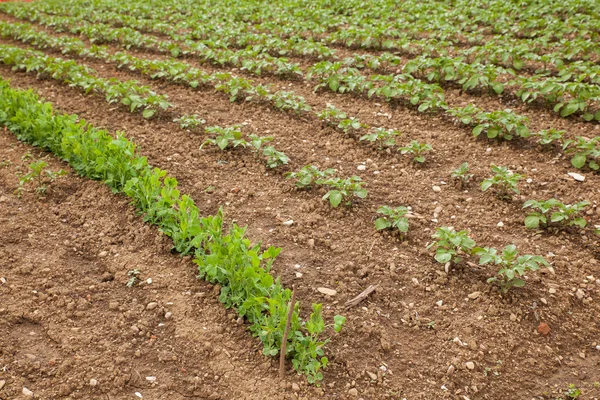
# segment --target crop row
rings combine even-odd
[[[209,8],[197,3],[178,1],[175,7],[173,2],[149,2],[152,4],[104,2],[93,10],[112,11],[135,18],[165,20],[176,23],[188,20],[194,23],[209,22],[217,16],[224,17],[240,28],[247,30],[251,27],[267,32],[274,31],[282,35],[307,31],[319,33],[352,31],[356,37],[391,39],[409,35],[414,40],[425,36],[457,43],[480,43],[485,41],[484,35],[499,34],[509,37],[546,38],[551,41],[569,39],[574,32],[596,41],[600,24],[589,16],[597,15],[598,7],[591,1],[569,1],[565,6],[554,3],[531,5],[525,8],[508,3],[496,1],[483,8],[463,0],[451,6],[441,3],[424,4],[410,0],[400,5],[391,1],[379,1],[367,7],[363,3],[355,1],[333,4],[325,2],[317,2],[316,7],[302,8],[290,16],[289,9],[298,5],[294,2],[281,2],[271,7],[257,7],[242,1],[225,5],[212,4]],[[89,6],[79,4],[76,11],[57,2],[51,3],[44,8],[50,12],[70,13],[89,11]],[[369,35],[357,33],[370,27],[372,31]]]
[[[189,37],[190,33],[197,38],[217,40],[220,45],[250,44],[259,46],[279,42],[274,35],[266,32],[276,31],[297,41],[305,41],[335,45],[340,44],[350,47],[389,49],[414,55],[423,53],[434,54],[443,51],[447,54],[449,50],[456,55],[463,55],[520,69],[524,62],[540,62],[561,64],[563,59],[574,60],[598,55],[594,31],[597,26],[588,18],[582,18],[579,27],[573,27],[571,33],[580,30],[586,33],[569,37],[555,38],[556,28],[548,24],[546,15],[543,21],[545,25],[543,34],[533,34],[533,40],[510,37],[504,28],[498,32],[493,28],[488,33],[502,33],[489,40],[483,32],[476,29],[461,30],[449,22],[448,14],[454,10],[447,10],[433,18],[430,13],[416,20],[411,14],[409,18],[392,19],[382,18],[363,24],[359,23],[355,26],[345,18],[343,28],[324,36],[323,26],[330,22],[331,18],[321,18],[318,22],[320,26],[308,25],[307,19],[300,19],[294,27],[285,26],[290,20],[277,21],[278,17],[265,23],[270,18],[261,18],[262,24],[251,24],[238,14],[225,25],[215,23],[215,16],[222,17],[231,13],[229,8],[213,9],[211,14],[203,13],[173,14],[168,11],[154,13],[154,17],[139,22],[130,16],[118,22],[133,24],[129,26],[145,29],[152,25],[152,18],[162,21],[168,15],[172,22],[177,24],[177,28],[162,30],[172,37]],[[103,17],[90,12],[86,7],[80,7],[79,11],[63,10],[70,15],[83,16],[95,21],[110,22],[119,12],[110,11]],[[478,6],[475,10],[465,4],[464,8],[473,10],[472,18],[479,18],[485,11]],[[359,21],[366,16],[353,10],[353,14]],[[462,43],[467,44],[472,48],[462,49],[454,46]],[[563,18],[555,18],[554,25],[563,24]],[[295,32],[313,32],[300,38]],[[317,12],[327,12],[327,7],[321,7]],[[397,10],[392,9],[387,16],[394,15]],[[53,9],[58,7],[54,4],[44,8]],[[270,15],[269,10],[263,10],[263,14]],[[423,31],[430,27],[425,38]],[[461,6],[460,11],[462,17],[464,11]],[[247,39],[237,40],[240,36]],[[413,4],[414,8],[423,8]]]
[[[279,110],[305,114],[311,112],[311,108],[302,98],[290,92],[278,91],[272,94],[268,88],[261,85],[254,85],[251,81],[225,73],[208,74],[184,62],[171,59],[162,61],[139,58],[125,52],[108,53],[107,49],[101,46],[86,47],[82,41],[73,38],[57,37],[33,29],[25,24],[11,24],[0,22],[0,36],[9,37],[29,43],[41,48],[51,48],[66,53],[95,58],[116,63],[119,67],[125,67],[154,79],[162,79],[194,88],[204,85],[229,95],[230,101],[242,100],[261,102],[269,104]],[[360,140],[377,144],[379,148],[396,146],[395,137],[399,136],[398,131],[377,127],[371,127],[335,108],[328,106],[325,110],[314,112],[315,116],[347,134],[357,134]],[[399,149],[404,154],[410,154],[419,160],[424,161],[423,152],[414,149],[423,146],[413,141],[408,145]]]
[[[317,86],[337,92],[364,93],[369,96],[377,95],[389,101],[403,99],[410,104],[417,106],[419,111],[441,110],[452,116],[465,125],[472,127],[474,135],[486,134],[490,138],[499,138],[510,140],[515,136],[526,137],[530,136],[527,118],[508,110],[485,112],[471,105],[466,107],[451,109],[444,101],[443,91],[438,85],[425,83],[409,75],[385,76],[376,76],[370,79],[363,77],[357,70],[342,66],[338,63],[322,62],[307,77],[317,73],[321,83]],[[42,48],[50,47],[66,52],[108,60],[156,79],[160,78],[194,87],[201,84],[212,85],[216,90],[228,94],[231,101],[242,99],[265,102],[280,110],[292,110],[297,113],[310,112],[310,106],[300,97],[290,92],[278,92],[270,93],[268,88],[227,73],[208,74],[183,62],[175,60],[146,60],[122,52],[110,54],[102,47],[94,46],[89,49],[78,39],[56,37],[35,30],[27,25],[0,23],[0,34],[31,43]],[[562,140],[562,133],[556,141],[569,152],[577,154],[573,158],[573,165],[580,168],[587,164],[593,169],[597,170],[599,146],[597,138],[589,139],[579,137],[575,142]],[[350,129],[364,137],[368,134],[366,130],[371,128],[345,115],[339,115],[333,125],[347,133]],[[548,145],[546,130],[535,134],[543,145]],[[586,162],[580,163],[582,153],[586,154]],[[315,113],[319,117],[325,111]]]
[[[169,55],[176,57],[182,55],[195,57],[204,62],[209,62],[216,65],[237,67],[256,75],[268,73],[283,77],[292,77],[303,76],[299,66],[295,63],[290,63],[288,59],[281,57],[274,57],[257,49],[250,48],[238,51],[219,48],[211,48],[202,43],[187,40],[185,43],[161,39],[143,34],[136,30],[129,27],[115,28],[103,23],[88,23],[76,18],[69,17],[47,16],[42,13],[23,9],[6,9],[14,16],[54,28],[58,32],[64,31],[88,37],[91,42],[96,44],[111,43],[117,43],[127,49],[131,47]]]
[[[45,75],[79,89],[85,93],[93,92],[104,95],[108,103],[121,103],[127,106],[132,113],[141,110],[144,117],[149,118],[155,115],[158,110],[169,110],[173,106],[168,101],[168,96],[155,93],[149,87],[140,85],[135,81],[127,81],[123,82],[113,78],[107,79],[96,76],[95,70],[78,64],[74,61],[51,57],[41,52],[4,45],[0,45],[0,59],[2,63],[13,66],[14,70],[23,70],[29,72],[34,72],[41,76]]]
[[[547,104],[563,117],[581,113],[585,121],[600,120],[600,87],[583,82],[564,82],[574,76],[580,79],[597,79],[598,68],[586,69],[586,65],[581,63],[562,67],[559,71],[560,77],[556,78],[542,76],[528,77],[519,77],[506,82],[505,77],[515,73],[502,67],[477,63],[471,64],[464,62],[463,58],[447,57],[432,57],[421,56],[403,65],[403,71],[411,76],[439,83],[448,81],[458,83],[466,90],[484,89],[490,92],[501,93],[508,86],[522,102],[529,103],[535,101]],[[40,15],[27,15],[28,19],[71,31],[85,34],[93,41],[108,42],[117,41],[126,47],[133,46],[146,49],[161,49],[176,56],[181,52],[188,52],[181,49],[178,44],[146,36],[130,28],[111,28],[104,24],[75,26],[71,18],[44,17]],[[310,68],[308,76],[324,76],[332,89],[337,86],[336,82],[345,82],[340,91],[348,90],[344,86],[350,86],[350,90],[357,88],[369,89],[371,79],[366,78],[356,69],[347,65],[366,66],[377,69],[387,65],[396,66],[400,61],[399,57],[387,53],[379,56],[356,57],[333,63],[328,61],[321,62]],[[206,48],[205,53],[210,55],[211,60],[222,65],[243,65],[242,69],[259,75],[264,69],[284,76],[303,75],[298,66],[289,64],[283,60],[269,56],[274,62],[259,58],[260,51],[255,49],[243,51],[247,58],[238,52],[227,50],[218,50],[220,55],[215,54],[215,50]],[[432,92],[427,88],[421,86],[421,92]],[[421,108],[435,107],[435,103]]]
[[[203,217],[192,199],[177,189],[177,180],[167,175],[166,171],[149,166],[146,158],[138,154],[135,145],[120,133],[115,136],[104,130],[96,129],[74,115],[56,113],[50,103],[43,103],[30,91],[13,90],[5,81],[0,80],[0,124],[5,126],[21,140],[48,150],[67,162],[80,175],[105,182],[115,193],[123,193],[130,198],[146,222],[157,225],[162,232],[173,240],[174,249],[183,254],[193,254],[200,276],[209,281],[221,285],[220,301],[228,308],[233,308],[250,323],[249,330],[263,342],[265,355],[276,356],[282,345],[292,292],[282,287],[279,278],[275,279],[269,272],[281,249],[270,247],[263,251],[260,244],[253,245],[245,237],[245,228],[233,224],[228,232],[224,232],[222,211],[216,215]],[[321,304],[312,304],[313,312],[306,322],[299,317],[299,303],[297,303],[292,315],[286,355],[290,358],[295,369],[306,374],[311,383],[322,379],[321,368],[328,364],[323,349],[328,340],[321,337],[327,326],[321,316]],[[334,331],[339,331],[345,320],[342,316],[334,316]]]

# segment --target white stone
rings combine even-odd
[[[336,290],[323,287],[320,287],[316,289],[321,293],[326,295],[333,296],[337,294],[337,292]]]
[[[473,370],[475,368],[475,364],[472,362],[470,361],[465,363],[466,367],[470,370]]]
[[[435,192],[441,192],[441,190],[442,190],[440,186],[434,186],[436,185],[432,186],[432,190]]]
[[[357,168],[357,170],[362,171],[366,170],[367,166],[366,168],[366,165],[358,165]]]
[[[284,222],[283,221],[282,225],[286,226],[290,227],[289,226],[293,225],[294,221],[293,220],[289,220]]]
[[[572,177],[575,180],[581,182],[585,181],[585,176],[581,175],[577,173],[571,172],[569,172],[568,175]]]
[[[34,395],[34,393],[32,391],[25,387],[23,387],[22,392],[23,395],[27,397],[33,397]]]

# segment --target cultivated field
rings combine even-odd
[[[481,1],[235,0],[40,1],[0,3],[0,385],[0,399],[463,399],[600,399],[600,3],[594,0]]]

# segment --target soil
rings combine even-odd
[[[311,302],[323,302],[327,319],[340,312],[348,318],[347,327],[328,344],[330,360],[321,389],[309,386],[289,369],[287,384],[280,387],[276,362],[261,355],[259,345],[218,301],[215,288],[194,278],[193,262],[169,253],[170,245],[161,234],[143,224],[127,202],[99,184],[70,176],[57,180],[44,200],[29,192],[19,199],[14,194],[24,153],[40,154],[38,150],[17,143],[8,132],[2,134],[1,156],[14,164],[1,169],[0,273],[7,281],[0,285],[0,365],[7,366],[0,374],[5,383],[0,398],[19,398],[24,385],[41,398],[135,398],[135,391],[150,399],[207,398],[263,398],[554,399],[571,383],[582,389],[584,399],[600,399],[599,303],[600,285],[600,241],[589,232],[540,233],[524,228],[523,200],[556,197],[567,203],[590,200],[587,216],[592,226],[600,220],[600,175],[584,171],[585,182],[576,182],[566,174],[575,170],[564,157],[522,141],[500,144],[471,138],[468,131],[439,116],[418,114],[410,108],[344,95],[312,92],[312,84],[252,77],[257,82],[284,86],[303,96],[316,110],[332,103],[369,124],[402,130],[402,143],[414,139],[432,144],[434,150],[423,167],[416,167],[398,154],[383,152],[325,126],[315,118],[299,118],[256,104],[230,103],[226,97],[208,90],[195,90],[146,78],[97,61],[77,60],[96,69],[101,76],[137,80],[168,96],[176,106],[175,115],[198,113],[211,125],[244,124],[244,132],[273,135],[275,147],[290,156],[290,166],[273,173],[247,151],[222,152],[208,147],[198,150],[205,137],[199,132],[182,131],[171,117],[147,121],[96,96],[84,96],[74,89],[0,66],[0,75],[17,87],[33,89],[63,112],[75,113],[99,127],[124,131],[155,166],[168,170],[204,213],[213,213],[222,205],[227,219],[248,226],[249,238],[284,248],[273,269],[287,287],[296,284],[305,313]],[[485,280],[496,273],[493,267],[470,264],[447,273],[426,248],[436,227],[445,225],[468,230],[479,245],[501,247],[514,242],[523,253],[540,254],[552,261],[553,269],[529,274],[527,286],[503,296]],[[361,175],[370,195],[350,208],[332,209],[320,199],[324,191],[298,191],[282,174],[310,163],[336,168],[341,176]],[[489,175],[489,163],[505,165],[531,178],[510,203],[480,191],[477,184]],[[372,223],[379,205],[411,206],[415,214],[405,241],[392,234],[376,232]],[[532,131],[552,127],[567,129],[570,135],[597,136],[598,126],[515,104],[515,110],[530,116]],[[503,100],[448,91],[449,102],[455,105],[468,101],[489,108],[506,108]],[[449,179],[450,172],[466,160],[475,176],[472,185],[458,190]],[[378,289],[359,305],[346,311],[343,304],[373,284]],[[139,269],[142,284],[127,288],[128,270]],[[337,290],[333,297],[318,293],[319,286]],[[49,156],[43,155],[54,168],[67,168]],[[148,311],[148,303],[159,303]]]

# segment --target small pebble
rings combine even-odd
[[[441,190],[442,190],[440,186],[432,186],[432,190],[435,192],[441,192]]]
[[[91,380],[90,378],[89,385],[93,387],[97,386],[98,383],[97,380],[92,378]]]
[[[475,364],[472,362],[470,361],[465,363],[466,367],[470,370],[473,370],[475,368]]]
[[[316,289],[321,293],[326,295],[333,296],[337,294],[337,292],[336,290],[323,287],[320,287]]]
[[[470,293],[468,296],[468,298],[473,300],[478,298],[481,294],[481,292],[477,291],[476,292]]]
[[[23,387],[22,392],[23,395],[27,397],[33,397],[34,395],[34,393],[32,391],[25,387]]]
[[[155,309],[158,305],[158,303],[156,302],[151,302],[147,304],[146,308],[147,310],[151,310]]]

